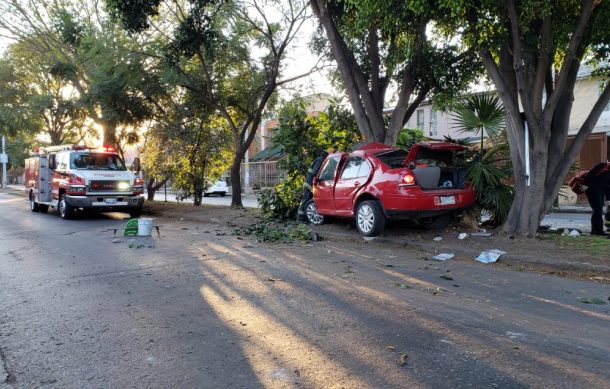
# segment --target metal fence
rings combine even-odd
[[[284,174],[284,172],[279,167],[276,161],[264,161],[262,162],[256,162],[242,163],[241,168],[241,179],[242,187],[244,188],[248,187],[255,190],[273,187],[280,183]],[[248,184],[246,184],[246,175],[248,172]]]

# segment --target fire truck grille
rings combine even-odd
[[[130,186],[128,181],[90,181],[90,192],[106,192],[110,191],[117,192],[115,191],[123,192],[127,192],[131,190]]]

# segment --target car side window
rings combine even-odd
[[[341,178],[343,180],[358,178],[359,176],[359,170],[364,160],[360,157],[350,157],[346,162],[344,169],[342,173]]]
[[[67,153],[58,153],[56,159],[57,157],[57,170],[60,171],[67,171],[68,169],[67,161],[69,156]]]
[[[364,177],[368,177],[370,173],[371,169],[370,164],[364,160],[363,160],[360,166],[358,173],[358,178]]]
[[[339,157],[333,157],[327,159],[324,164],[320,171],[318,178],[319,181],[328,181],[334,179],[336,170],[339,163]]]

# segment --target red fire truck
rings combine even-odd
[[[33,156],[25,160],[25,195],[29,201],[32,212],[47,212],[49,207],[56,208],[63,219],[71,219],[78,211],[118,211],[127,212],[133,217],[140,216],[144,200],[143,195],[143,180],[138,176],[139,168],[139,160],[135,159],[132,171],[128,170],[119,155],[110,148],[96,149],[80,145],[64,145],[43,148],[36,150]]]

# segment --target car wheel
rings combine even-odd
[[[40,208],[39,209],[39,205],[35,200],[35,198],[33,193],[30,193],[29,199],[31,211],[34,212],[39,212]]]
[[[311,200],[307,202],[305,210],[306,216],[307,221],[312,224],[315,225],[320,225],[324,223],[325,219],[324,215],[320,215],[317,211],[317,208],[314,201],[312,200]]]
[[[446,228],[451,224],[452,218],[452,213],[446,213],[433,217],[420,219],[420,224],[424,229],[438,230]]]
[[[136,208],[131,208],[129,211],[130,217],[135,218],[140,217],[142,213],[142,207],[134,207]]]
[[[61,218],[67,220],[72,218],[74,213],[74,207],[69,204],[66,199],[66,195],[62,193],[58,206],[58,210]]]
[[[39,209],[41,213],[47,213],[49,208],[49,206],[45,204],[39,204]]]
[[[357,208],[356,215],[356,225],[361,234],[368,237],[376,236],[383,232],[385,225],[385,217],[379,203],[374,200],[367,200],[360,203]]]
[[[226,196],[226,192],[221,192],[220,195],[220,197],[225,197]]]

